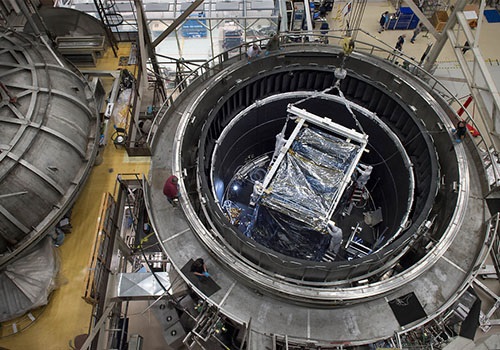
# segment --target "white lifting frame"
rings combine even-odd
[[[355,157],[349,166],[343,178],[330,207],[327,216],[322,220],[328,221],[332,215],[345,189],[349,183],[352,175],[368,143],[368,135],[360,133],[352,129],[347,128],[339,124],[335,123],[330,119],[325,117],[320,117],[305,110],[296,107],[290,104],[287,109],[287,112],[297,117],[297,124],[284,146],[281,149],[265,178],[258,194],[260,196],[264,193],[270,184],[275,174],[289,149],[302,128],[305,122],[308,122],[345,138],[347,142],[354,142],[359,145],[359,149]]]

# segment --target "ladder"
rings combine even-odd
[[[116,6],[115,0],[93,0],[100,19],[105,27],[106,35],[116,58],[118,48],[116,39],[111,29],[117,27],[123,23],[123,16],[116,11],[115,4]]]
[[[358,205],[363,199],[364,201],[364,188],[359,188],[355,187],[353,192],[349,200],[349,204],[346,206],[342,212],[342,216],[347,216],[351,214],[352,209],[354,205]]]

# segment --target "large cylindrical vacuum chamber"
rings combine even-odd
[[[190,124],[188,133],[199,132],[198,160],[185,158],[193,154],[191,138],[184,138],[181,148],[183,164],[198,164],[198,173],[188,172],[185,182],[191,200],[198,202],[202,197],[208,204],[201,206],[203,213],[227,242],[246,259],[256,265],[258,270],[271,276],[277,273],[300,285],[323,283],[340,286],[369,278],[376,279],[397,265],[395,257],[409,251],[415,236],[429,216],[439,185],[439,173],[438,158],[431,137],[420,120],[421,116],[396,96],[357,74],[350,73],[338,85],[350,102],[351,113],[336,89],[331,89],[337,82],[333,69],[319,65],[314,67],[297,65],[293,67],[278,67],[247,79],[216,100],[217,85],[210,93],[200,97],[201,102],[189,111],[194,115],[207,115],[206,119]],[[368,145],[360,160],[361,164],[373,166],[373,172],[366,186],[371,206],[367,206],[360,212],[348,207],[350,198],[356,194],[352,188],[355,178],[349,179],[351,188],[347,188],[337,210],[331,218],[343,230],[345,251],[334,259],[326,259],[329,239],[308,230],[307,225],[288,224],[274,218],[258,228],[255,236],[241,225],[255,225],[250,219],[241,219],[236,226],[233,220],[228,220],[227,200],[233,190],[235,181],[245,191],[254,184],[246,182],[238,171],[266,155],[273,155],[276,136],[284,126],[287,118],[287,105],[295,104],[320,117],[329,119],[349,129],[361,131],[368,136]],[[376,226],[365,225],[363,218],[364,213],[373,213],[378,209],[383,221]],[[233,195],[230,202],[242,212],[249,211],[248,216],[262,215],[253,213],[253,208],[248,209]],[[423,256],[414,255],[398,269],[404,269],[418,261]],[[198,186],[195,178],[201,182],[201,196],[194,196]],[[361,248],[357,250],[347,245],[357,240]],[[361,232],[351,234],[352,227],[358,225]],[[269,164],[264,163],[260,167],[265,173]],[[425,107],[426,100],[414,101]],[[370,69],[357,62],[359,69]],[[295,221],[295,216],[284,221]],[[222,93],[223,81],[219,83]]]
[[[483,203],[481,197],[482,174],[471,170],[463,144],[455,144],[451,133],[453,112],[440,95],[417,76],[384,60],[356,51],[346,61],[335,46],[312,44],[308,46],[289,44],[281,51],[248,63],[237,61],[207,74],[181,93],[162,118],[152,146],[151,190],[147,194],[147,203],[160,243],[174,266],[194,289],[227,316],[242,323],[252,320],[252,334],[264,340],[267,334],[284,334],[325,344],[365,344],[392,336],[400,326],[388,302],[405,295],[415,295],[428,318],[435,317],[457,298],[470,275],[481,248]],[[343,241],[336,256],[331,232],[294,214],[308,215],[319,206],[309,200],[309,194],[319,189],[328,195],[338,188],[343,190],[329,218],[342,230]],[[190,259],[203,257],[219,290],[208,293],[186,272]],[[172,209],[161,193],[161,186],[172,173],[180,178],[180,206]],[[366,136],[368,141],[359,158],[344,150],[359,147]],[[334,71],[343,65],[348,74],[339,81]],[[361,182],[363,170],[372,167],[370,177]],[[284,204],[282,212],[273,205],[277,202]],[[274,201],[269,200],[277,191],[280,197]],[[317,174],[335,174],[339,175],[322,177]]]
[[[232,203],[240,207],[244,207],[245,195],[236,192],[250,189],[255,182],[248,176],[244,176],[239,169],[266,155],[272,155],[275,149],[275,139],[285,125],[292,130],[296,121],[288,116],[287,105],[295,103],[308,112],[331,120],[352,130],[357,130],[356,122],[359,122],[359,130],[366,132],[369,142],[360,159],[361,164],[372,166],[371,179],[363,190],[369,198],[355,203],[357,207],[363,206],[365,212],[371,209],[379,209],[385,223],[379,227],[364,227],[380,238],[374,250],[379,250],[382,255],[385,246],[409,229],[409,221],[414,221],[421,213],[415,212],[413,199],[415,190],[414,167],[407,152],[396,134],[390,127],[374,114],[359,106],[349,106],[355,113],[355,117],[351,116],[342,99],[333,93],[323,94],[300,92],[288,92],[261,99],[234,117],[217,138],[202,138],[206,143],[201,147],[200,160],[208,158],[203,151],[207,149],[214,149],[210,164],[211,172],[203,183],[206,187],[215,189],[224,188],[223,193],[212,190],[215,206],[224,211],[224,207],[215,203]],[[281,231],[274,224],[260,220],[261,225],[248,229],[250,218],[245,223],[239,218],[239,231],[246,234],[252,240],[263,244],[274,252],[310,260],[321,260],[321,254],[329,243],[321,232],[313,233],[307,221],[293,228],[282,222],[278,225],[285,227]],[[352,183],[345,190],[331,218],[346,233],[358,218],[353,218],[355,208],[348,208],[353,191]],[[300,247],[292,243],[276,242],[276,230],[282,235],[287,235],[288,241],[294,239],[284,231],[295,230],[291,235],[299,235],[304,243]],[[431,152],[424,152],[422,156],[428,158],[424,163],[431,164],[436,162],[432,147],[428,148]],[[265,175],[269,162],[265,162],[257,168]],[[291,180],[286,185],[296,187],[302,185]],[[340,266],[348,255],[335,259]],[[264,239],[259,239],[259,235],[252,235],[252,230],[260,232]],[[225,222],[217,222],[223,233]],[[316,245],[311,242],[315,236],[320,242]],[[328,179],[319,179],[313,181],[328,183]],[[338,274],[330,277],[333,281],[340,278]],[[417,186],[420,191],[429,187]],[[239,235],[236,230],[228,235]],[[255,215],[251,207],[249,216]],[[300,278],[309,279],[301,273]],[[437,170],[429,166],[428,171]],[[206,135],[213,135],[210,129]],[[425,143],[425,137],[419,139]],[[418,123],[413,125],[418,130]],[[323,177],[332,176],[324,173]],[[293,219],[288,215],[287,221]],[[351,258],[359,258],[355,254]],[[290,270],[289,277],[294,274]],[[243,234],[240,239],[246,239]],[[272,187],[268,192],[272,193]]]

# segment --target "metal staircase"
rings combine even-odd
[[[116,28],[123,23],[123,16],[116,11],[116,5],[115,0],[94,0],[94,3],[101,21],[104,24],[106,32],[106,35],[116,57],[116,51],[118,48],[116,39],[113,33],[113,28],[117,29]]]

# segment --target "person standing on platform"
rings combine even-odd
[[[279,33],[276,33],[272,35],[267,44],[265,54],[266,56],[271,52],[280,50],[280,40]]]
[[[433,43],[429,41],[425,50],[422,55],[420,60],[419,65],[422,65],[424,61],[431,49],[433,45]]]
[[[406,34],[403,34],[399,36],[397,42],[395,46],[395,49],[401,52],[402,51],[404,42],[405,42]]]
[[[337,255],[341,246],[343,239],[343,231],[338,227],[337,227],[333,221],[328,221],[327,226],[327,231],[331,238],[328,250],[335,254],[335,256]]]
[[[378,33],[380,33],[386,29],[389,21],[389,13],[390,12],[386,11],[381,15],[379,22],[380,26]]]
[[[167,199],[174,207],[177,206],[179,194],[179,190],[178,179],[175,175],[171,175],[166,181],[163,188],[163,193],[167,198]]]
[[[424,0],[419,0],[417,5],[418,9],[422,12],[424,11],[424,6],[425,4]]]
[[[423,29],[423,23],[419,23],[417,27],[414,29],[412,38],[411,39],[410,41],[413,45],[415,41],[415,40],[418,35]]]

